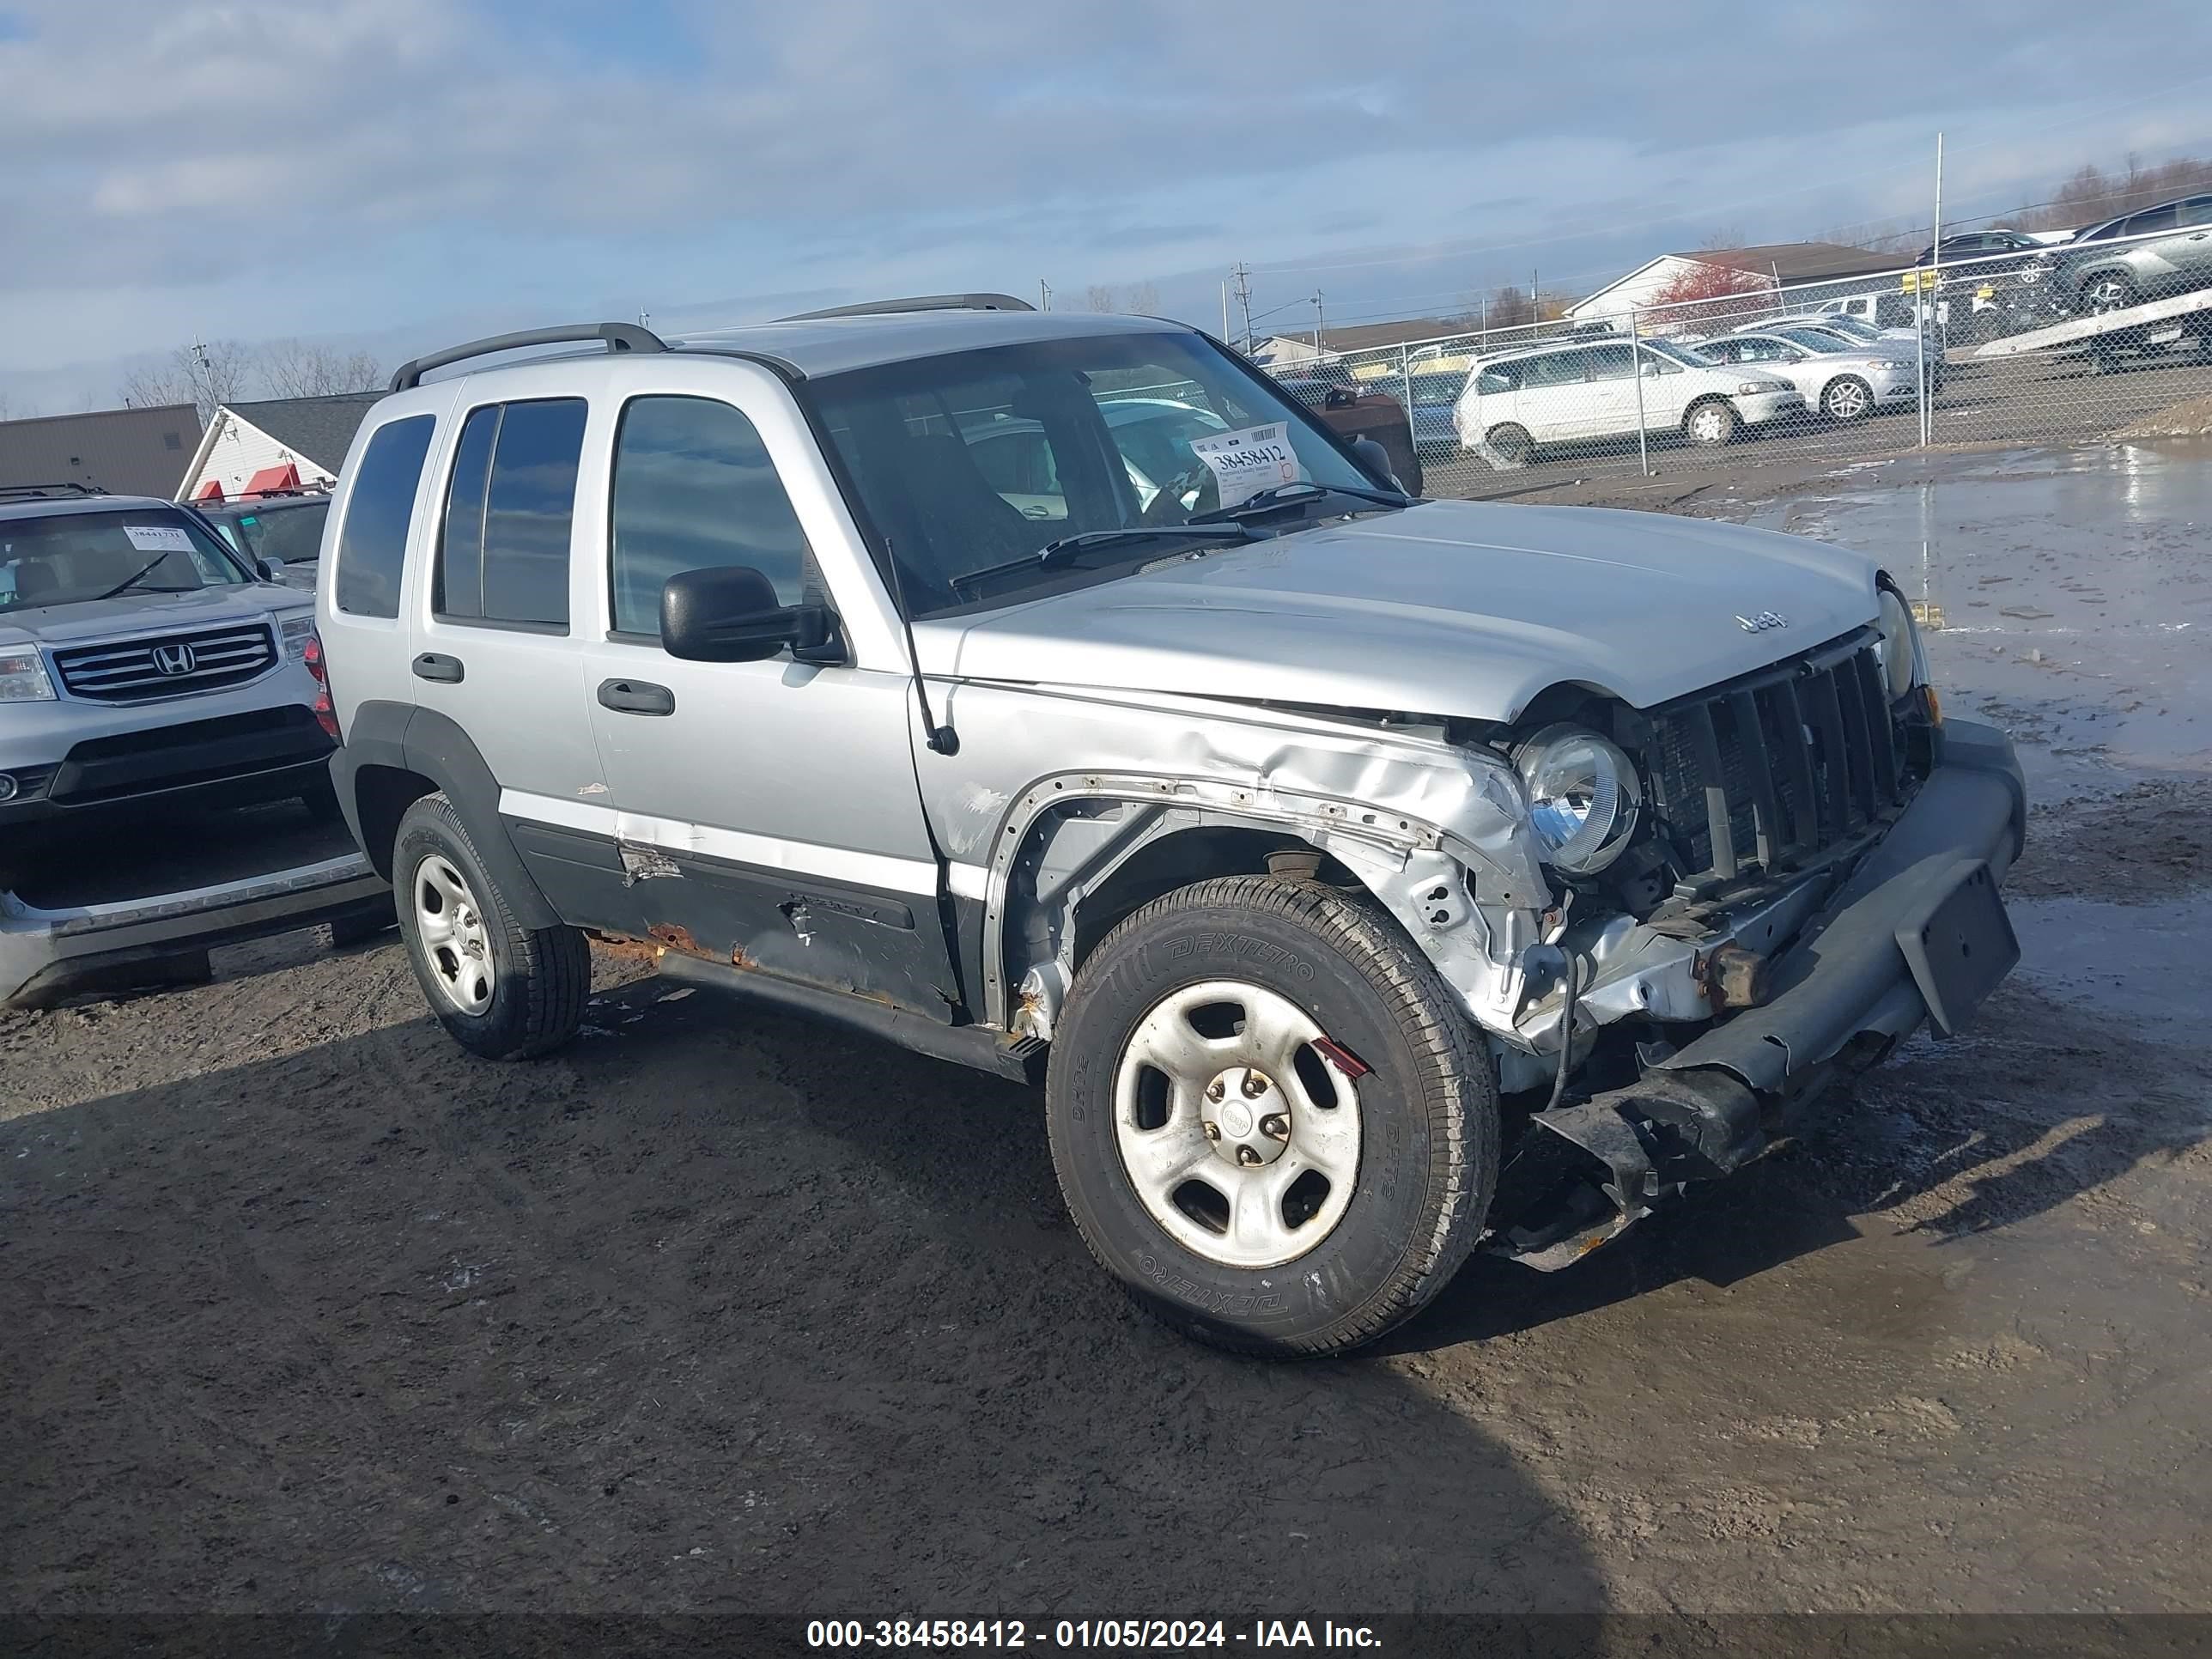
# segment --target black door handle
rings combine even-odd
[[[597,697],[602,706],[615,712],[653,716],[666,716],[675,713],[676,702],[673,691],[665,686],[641,681],[625,679],[607,679],[599,685]]]
[[[459,683],[465,678],[465,666],[459,658],[436,653],[423,653],[415,658],[411,665],[413,674],[424,680],[445,683]]]

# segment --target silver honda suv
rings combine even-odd
[[[341,477],[317,599],[344,741],[332,775],[365,853],[394,882],[399,923],[428,1000],[458,1042],[485,1057],[539,1055],[576,1032],[588,994],[590,934],[643,944],[665,974],[1042,1086],[1052,1156],[1073,1216],[1101,1264],[1176,1328],[1246,1352],[1314,1355],[1366,1342],[1423,1307],[1478,1244],[1545,1268],[1572,1262],[1681,1190],[1757,1157],[1784,1122],[1924,1025],[1956,1031],[2018,957],[1998,887],[2023,842],[2024,787],[2003,736],[1941,714],[1905,600],[1876,563],[1820,544],[1710,522],[1600,510],[1412,499],[1372,448],[1345,443],[1248,363],[1200,332],[1156,319],[1040,313],[999,295],[884,303],[670,342],[619,324],[474,342],[407,366],[359,433]],[[569,342],[590,349],[515,362],[516,348]]]
[[[234,554],[191,509],[154,499],[109,495],[72,484],[0,487],[0,881],[44,848],[70,843],[90,825],[142,822],[185,805],[226,805],[297,797],[334,814],[327,771],[336,726],[322,678],[310,596],[274,585],[274,572]]]

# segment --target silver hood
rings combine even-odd
[[[264,584],[237,584],[172,594],[133,590],[111,599],[0,611],[0,647],[34,642],[52,647],[170,630],[301,614],[313,610],[313,594]]]
[[[1443,501],[1161,562],[1146,570],[969,618],[949,618],[917,628],[917,647],[927,672],[970,679],[1106,688],[1510,720],[1548,685],[1578,681],[1644,708],[1798,654],[1876,617],[1875,566],[1863,557],[1801,538],[1684,517],[1599,508]],[[1784,618],[1753,632],[1741,619]]]

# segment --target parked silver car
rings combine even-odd
[[[666,975],[836,1020],[932,1055],[1044,1085],[1044,1127],[1070,1211],[1099,1262],[1177,1329],[1249,1352],[1319,1354],[1371,1340],[1427,1304],[1478,1243],[1541,1267],[1575,1261],[1683,1187],[1756,1157],[1790,1107],[1878,1060],[1924,1022],[1954,1031],[2017,957],[1998,886],[2022,843],[2025,791],[2003,735],[1940,713],[1905,600],[1875,562],[1824,544],[1719,523],[1590,509],[1416,500],[1242,359],[1175,325],[959,295],[668,341],[620,323],[478,341],[404,367],[354,440],[317,595],[344,738],[332,775],[364,849],[395,881],[399,921],[428,1004],[459,1044],[489,1058],[539,1055],[576,1032],[590,988],[586,930],[646,944]],[[1207,413],[1146,503],[1107,405],[1161,387]],[[1030,518],[975,457],[1002,421],[1036,421],[1050,441],[1059,517]],[[484,367],[488,355],[581,339],[610,349]]]
[[[2051,247],[2030,266],[2061,303],[2085,313],[2118,310],[2212,285],[2212,194],[2199,194],[2147,208],[2084,230],[2072,240]]]
[[[1695,350],[1721,366],[1752,366],[1788,378],[1803,395],[1807,406],[1840,422],[1856,420],[1884,410],[1913,407],[1918,397],[1918,367],[1911,357],[1902,352],[1842,348],[1814,331],[1783,328],[1771,331],[1739,332],[1700,343]]]
[[[297,798],[333,824],[337,814],[326,767],[337,732],[307,593],[283,587],[223,544],[193,512],[167,501],[107,495],[64,484],[0,489],[0,1001],[47,1001],[88,981],[204,949],[206,942],[339,919],[382,887],[344,839],[279,833],[264,860],[250,847],[211,848],[204,859],[182,855],[177,843],[236,829],[184,815]]]

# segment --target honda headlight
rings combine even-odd
[[[1870,360],[1866,366],[1870,369],[1875,371],[1901,372],[1910,369],[1913,365],[1902,361],[1887,358]]]
[[[28,647],[0,651],[0,702],[52,700],[57,696],[39,651]]]
[[[1877,625],[1881,635],[1876,649],[1883,669],[1886,694],[1893,703],[1905,696],[1917,681],[1919,670],[1919,647],[1916,625],[1905,602],[1897,590],[1885,582],[1879,590]]]
[[[1517,749],[1514,758],[1528,798],[1530,823],[1544,861],[1565,875],[1589,875],[1605,868],[1620,854],[1635,829],[1641,800],[1640,783],[1632,763],[1616,744],[1587,729],[1563,724],[1545,727]]]

